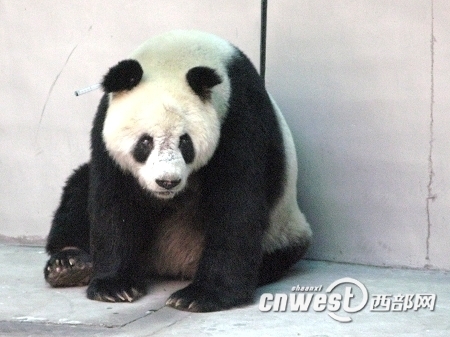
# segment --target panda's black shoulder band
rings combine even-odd
[[[210,98],[211,90],[213,87],[223,82],[221,78],[214,69],[207,67],[199,66],[190,69],[186,74],[186,78],[188,83],[195,93],[203,99],[207,99]]]
[[[135,60],[129,59],[120,62],[116,65],[109,69],[108,73],[104,77],[102,83],[103,88],[106,93],[117,92],[128,90],[130,90],[139,84],[142,78],[143,72],[141,65]]]

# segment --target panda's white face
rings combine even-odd
[[[162,87],[153,82],[140,84],[132,90],[111,95],[103,130],[103,136],[107,150],[112,158],[123,170],[131,173],[143,188],[159,198],[171,198],[185,189],[189,175],[203,166],[210,160],[216,148],[220,134],[220,119],[218,113],[210,102],[202,100],[191,91],[186,83],[186,90],[180,90],[179,83],[176,91],[170,89],[170,85]]]
[[[227,113],[230,94],[230,81],[227,75],[227,66],[238,50],[226,41],[209,34],[193,31],[174,31],[150,39],[131,54],[130,60],[122,62],[110,69],[103,82],[103,87],[109,94],[109,104],[103,128],[103,137],[108,153],[123,170],[132,174],[143,188],[160,198],[171,198],[185,189],[190,174],[207,164],[213,155],[219,141],[221,124]]]

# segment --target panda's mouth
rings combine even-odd
[[[159,198],[164,199],[169,199],[174,197],[176,193],[173,191],[154,191],[153,194]]]

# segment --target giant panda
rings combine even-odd
[[[310,243],[311,230],[296,201],[297,160],[292,136],[278,107],[266,91],[262,80],[248,58],[232,44],[214,35],[196,31],[172,31],[148,40],[127,58],[108,70],[101,83],[104,93],[95,116],[91,133],[91,160],[75,170],[66,183],[59,206],[55,212],[46,247],[50,257],[44,269],[45,280],[54,287],[87,285],[87,298],[95,300],[117,302],[131,302],[146,294],[149,279],[156,276],[174,277],[192,280],[189,285],[171,295],[166,304],[177,309],[198,312],[223,310],[250,303],[256,287],[279,279],[304,253]]]

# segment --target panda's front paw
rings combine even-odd
[[[44,276],[46,281],[53,287],[60,287],[83,286],[88,284],[92,274],[93,266],[92,260],[89,254],[82,250],[77,248],[69,248],[60,251],[52,255],[48,261],[44,269]]]
[[[229,294],[230,293],[212,290],[208,290],[196,284],[192,284],[178,291],[177,291],[170,296],[165,304],[179,310],[194,312],[211,312],[224,310],[247,303],[251,299],[247,298],[238,298],[230,296]]]
[[[94,300],[108,302],[132,302],[136,300],[145,295],[146,291],[145,286],[141,285],[135,284],[129,280],[121,279],[119,278],[110,277],[106,278],[98,279],[93,279],[89,285],[87,291],[87,298]]]

